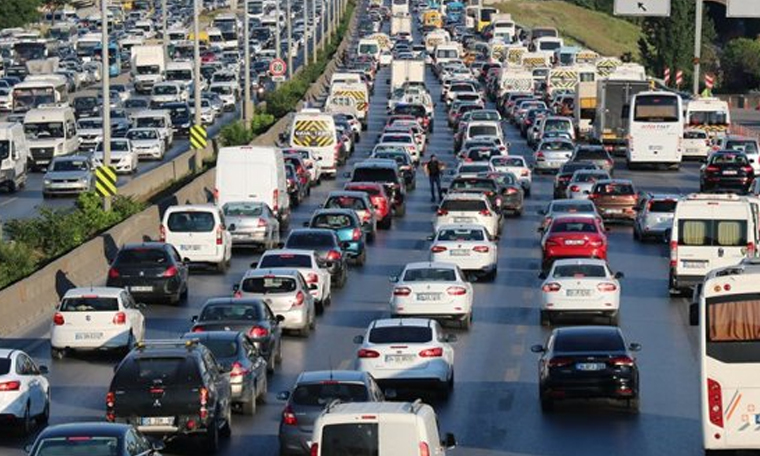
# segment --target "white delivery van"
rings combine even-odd
[[[315,422],[312,435],[311,456],[357,455],[392,456],[426,455],[445,456],[446,450],[456,447],[456,441],[452,433],[446,434],[445,440],[441,440],[437,424],[436,414],[432,407],[418,400],[412,403],[376,402],[336,403],[328,405]]]
[[[343,84],[341,83],[350,84],[354,84],[363,83],[361,77],[358,73],[336,72],[331,76],[330,83],[331,87],[337,84]]]
[[[215,182],[215,197],[217,206],[222,209],[225,204],[232,202],[241,202],[256,201],[266,203],[279,220],[281,230],[287,230],[291,216],[290,200],[287,190],[286,170],[282,151],[274,147],[244,146],[221,148],[218,153]]]
[[[193,63],[188,61],[177,61],[175,62],[170,62],[166,64],[165,79],[166,82],[173,82],[179,84],[190,92],[194,79],[194,70]]]
[[[672,230],[670,234],[670,292],[676,295],[703,281],[705,275],[713,269],[736,264],[745,258],[757,257],[758,235],[759,200],[754,197],[746,197],[729,194],[691,194],[679,201],[675,210]]]
[[[174,139],[174,131],[169,110],[154,109],[156,110],[146,110],[135,113],[131,117],[131,123],[133,128],[154,128],[158,130],[165,144],[167,151],[172,144]]]
[[[130,67],[131,77],[135,87],[136,92],[142,94],[149,94],[154,85],[163,81],[166,67],[166,61],[162,45],[145,45],[143,46],[134,46],[131,50],[131,63]]]
[[[196,205],[186,205],[170,206],[164,213],[160,227],[160,240],[173,245],[182,258],[190,263],[207,264],[214,264],[219,272],[225,272],[229,266],[232,254],[232,238],[230,232],[226,228],[223,215],[220,209],[211,204],[198,204]]]
[[[334,178],[337,172],[338,160],[341,145],[337,142],[337,133],[333,117],[316,109],[305,109],[295,114],[290,130],[289,141],[289,147],[311,149],[320,162],[323,174]]]
[[[352,98],[356,101],[356,116],[362,125],[362,129],[366,130],[368,125],[369,103],[369,93],[366,84],[362,82],[360,83],[340,83],[332,84],[330,88],[330,96],[344,96]]]
[[[72,154],[77,152],[80,144],[80,140],[76,125],[76,121],[73,108],[66,104],[50,104],[28,111],[24,117],[23,126],[31,159],[32,168],[45,168],[51,162],[53,157]]]
[[[358,56],[368,56],[372,58],[376,61],[379,60],[380,55],[381,51],[380,46],[377,40],[369,38],[364,39],[360,39],[357,48],[357,52]]]
[[[5,187],[9,192],[13,193],[19,188],[25,186],[27,179],[27,162],[29,153],[24,134],[23,125],[16,123],[0,123],[0,187]]]
[[[440,65],[449,62],[457,60],[460,58],[461,50],[461,45],[457,43],[448,43],[436,46],[433,55],[433,63],[436,65]]]

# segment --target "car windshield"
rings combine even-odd
[[[229,203],[224,205],[223,212],[225,216],[233,216],[258,217],[262,215],[264,210],[263,205],[255,203],[239,202]]]
[[[260,260],[259,265],[260,268],[273,268],[282,267],[305,268],[312,268],[312,260],[311,256],[307,255],[283,253],[267,254]]]
[[[334,197],[330,197],[324,205],[325,208],[341,208],[359,210],[366,210],[367,208],[365,202],[361,199],[356,197],[346,196],[338,196]]]
[[[753,154],[757,154],[758,150],[756,142],[752,140],[748,140],[736,141],[732,140],[726,142],[725,148],[729,150],[741,151],[746,153]]]
[[[559,220],[552,224],[551,233],[596,233],[597,231],[595,224],[590,221],[565,221]]]
[[[448,268],[432,268],[423,268],[407,269],[403,277],[403,282],[451,282],[456,281],[456,274],[454,269]]]
[[[127,133],[127,138],[131,140],[158,140],[160,137],[155,130],[132,130]]]
[[[324,382],[298,385],[292,395],[292,400],[293,404],[303,406],[325,406],[336,399],[342,402],[365,402],[369,398],[367,389],[363,384],[351,383],[342,383],[338,381],[325,380]]]
[[[424,107],[420,105],[398,105],[394,107],[393,114],[396,115],[411,115],[417,117],[422,117],[426,115],[426,112]]]
[[[236,340],[225,339],[203,338],[200,342],[212,352],[217,361],[224,362],[237,357],[239,348],[238,344]]]
[[[243,292],[252,293],[272,294],[283,293],[290,293],[296,290],[296,281],[290,277],[283,277],[267,276],[265,277],[254,277],[244,279],[241,288]]]
[[[432,329],[429,327],[400,325],[376,327],[370,330],[369,338],[369,342],[375,344],[402,343],[424,343],[432,341]]]
[[[102,119],[82,119],[77,122],[78,129],[103,129],[103,123]]]
[[[286,244],[286,248],[305,248],[310,249],[323,247],[324,248],[332,248],[336,246],[332,233],[317,232],[317,233],[302,232],[300,233],[296,232],[289,235]]]
[[[62,312],[80,312],[103,311],[118,311],[118,299],[115,297],[84,296],[80,297],[76,297],[64,298],[59,309]]]
[[[483,230],[477,229],[443,229],[439,231],[437,238],[438,241],[483,241],[486,237],[483,232]]]
[[[335,456],[341,455],[360,456],[375,456],[379,455],[379,423],[361,423],[333,424],[325,426],[322,431],[321,442],[321,454]]]
[[[174,232],[208,232],[213,231],[216,225],[212,212],[190,211],[179,211],[177,212],[172,212],[169,217],[167,223],[169,231]]]
[[[325,214],[316,216],[312,221],[311,226],[315,228],[337,229],[346,228],[354,226],[350,217],[346,215],[329,215]]]
[[[611,331],[582,333],[578,331],[569,332],[559,331],[555,339],[554,351],[559,352],[594,352],[625,351],[625,346],[622,337],[616,332]]]
[[[490,167],[486,164],[487,165],[471,164],[467,164],[459,166],[458,173],[476,173],[485,172],[489,171]]]
[[[117,437],[98,437],[82,436],[77,434],[76,438],[63,437],[47,438],[43,440],[37,445],[37,449],[34,453],[35,456],[112,456],[120,453],[119,446]]]
[[[601,265],[579,264],[574,264],[570,265],[561,265],[555,266],[552,277],[557,278],[604,278],[607,276],[605,267]]]
[[[199,318],[200,321],[229,320],[242,320],[257,321],[262,319],[261,307],[255,305],[239,304],[209,304],[204,307]]]
[[[87,161],[83,160],[54,160],[51,169],[53,171],[59,172],[74,171],[84,171],[88,170]],[[2,143],[0,143],[0,157],[2,157]]]
[[[34,123],[24,123],[24,130],[27,136],[28,137],[33,139],[54,138],[64,138],[64,130],[62,122],[36,122]]]
[[[5,375],[9,373],[10,371],[11,363],[11,359],[7,358],[0,358],[0,375]]]

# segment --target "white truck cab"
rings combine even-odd
[[[74,111],[68,104],[57,104],[43,105],[27,112],[24,118],[23,126],[31,158],[31,164],[33,168],[44,168],[51,162],[53,157],[77,153],[80,143]]]

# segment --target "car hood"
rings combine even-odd
[[[44,175],[44,179],[49,180],[68,180],[79,179],[87,177],[89,173],[88,171],[49,171]]]

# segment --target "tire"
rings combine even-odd
[[[45,426],[49,422],[50,414],[50,402],[51,400],[49,392],[46,398],[47,402],[43,411],[36,419],[38,426]]]
[[[549,312],[545,310],[541,310],[540,313],[540,325],[543,326],[551,326],[552,324],[552,318]]]
[[[281,340],[277,347],[277,351],[275,353],[274,360],[277,365],[281,364],[283,359],[282,354],[282,345]]]
[[[51,348],[51,358],[54,360],[63,360],[66,354],[64,349]]]
[[[530,197],[531,195],[531,187],[527,187],[529,188],[525,189],[524,195],[527,197]]]
[[[633,239],[636,241],[642,242],[642,239],[640,234],[634,225],[633,232]]]
[[[215,421],[207,430],[206,434],[204,437],[204,445],[205,449],[208,454],[214,454],[218,451],[219,447],[219,434],[218,423]]]
[[[180,302],[186,302],[188,297],[189,291],[189,286],[186,284],[184,289],[180,295]]]
[[[363,267],[366,262],[366,249],[362,251],[361,255],[354,260],[356,265],[362,267]]]
[[[619,326],[619,311],[618,313],[617,311],[610,315],[608,319],[609,325],[614,326]]]
[[[263,377],[263,378],[261,387],[257,389],[257,395],[256,399],[258,402],[263,404],[266,403],[268,391],[268,380],[266,376]]]
[[[31,404],[27,403],[24,415],[19,422],[19,433],[23,436],[28,436],[32,433],[34,429],[33,422],[32,418],[30,414],[30,405]]]
[[[321,315],[324,313],[325,307],[324,303],[321,301],[317,301],[319,302],[315,302],[315,311],[316,315],[320,316]]]
[[[462,329],[467,330],[469,331],[472,325],[473,315],[472,317],[472,312],[466,316],[466,318],[461,321],[461,325]]]
[[[392,225],[392,221],[393,219],[392,215],[390,215],[378,222],[378,227],[382,229],[387,230],[391,229]]]
[[[540,393],[540,403],[542,412],[549,412],[553,411],[554,407],[554,404],[553,400],[545,396],[544,394]]]
[[[256,411],[258,392],[255,388],[251,393],[247,401],[242,403],[242,411],[244,415],[251,416],[255,415]]]
[[[232,431],[232,412],[231,405],[228,409],[227,415],[224,421],[224,423],[220,431],[220,436],[227,438],[231,437]]]
[[[672,274],[672,270],[669,275],[669,295],[672,297],[678,297],[682,296],[682,290],[676,286],[675,279]]]
[[[226,273],[228,268],[229,268],[229,261],[225,260],[224,260],[219,263],[218,263],[216,267],[216,271],[221,274],[225,274]]]
[[[311,330],[310,323],[303,328],[298,331],[298,335],[303,338],[308,338],[310,334]]]

